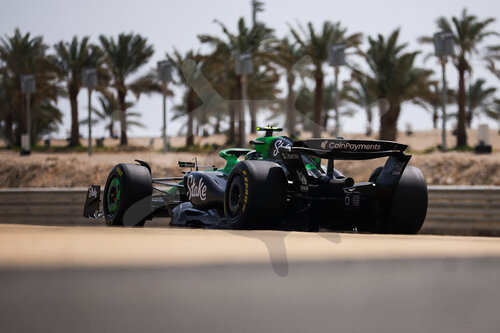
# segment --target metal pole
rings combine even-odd
[[[335,137],[339,136],[340,132],[340,117],[338,107],[338,81],[339,69],[336,65],[334,68],[335,79],[334,86],[334,101],[335,121],[336,121],[335,128]]]
[[[446,113],[447,95],[447,91],[446,70],[446,63],[447,59],[444,55],[442,58],[441,56],[442,76],[443,85],[442,90],[442,147],[442,151],[446,151],[447,149],[446,127]]]
[[[165,88],[163,94],[163,125],[162,129],[163,147],[163,153],[166,153],[167,151],[167,147],[166,124],[166,101],[167,87],[167,83],[165,82],[164,86]]]
[[[30,95],[28,92],[26,95],[26,99],[27,111],[26,109],[27,114],[26,118],[27,124],[27,129],[28,147],[28,154],[31,150],[31,114],[30,99]]]
[[[242,96],[239,118],[239,146],[242,147],[246,146],[245,129],[245,117],[246,99],[246,84],[247,78],[245,73],[243,73],[240,78],[241,82],[241,98]]]
[[[92,134],[91,127],[92,129],[91,114],[91,109],[92,111],[91,104],[91,97],[92,89],[90,88],[88,88],[88,153],[90,157],[92,154]]]

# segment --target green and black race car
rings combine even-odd
[[[152,178],[151,169],[147,163],[136,160],[139,164],[118,164],[110,172],[103,193],[103,212],[99,213],[100,186],[90,185],[83,215],[91,218],[103,216],[109,225],[143,226],[146,220],[156,217],[171,217],[170,224],[176,226],[245,229],[273,229],[317,231],[321,228],[396,233],[418,233],[425,219],[428,199],[426,182],[421,171],[415,167],[407,165],[412,155],[405,155],[406,145],[385,141],[347,140],[343,138],[329,139],[313,139],[293,141],[289,137],[273,135],[281,128],[265,127],[256,129],[266,133],[250,143],[255,149],[235,148],[222,150],[219,155],[227,162],[223,168],[199,165],[195,162],[179,162],[179,166],[190,169],[181,177]],[[363,160],[387,157],[386,164],[375,169],[367,181],[357,183],[334,168],[334,160]]]

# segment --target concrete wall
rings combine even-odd
[[[429,186],[429,205],[426,222],[420,233],[468,235],[500,235],[500,187],[470,186]],[[87,188],[28,188],[24,189],[0,189],[0,223],[42,224],[49,225],[104,225],[104,219],[89,220],[82,217],[84,203],[86,195]],[[162,219],[161,224],[159,220],[153,225],[166,225],[166,220]]]

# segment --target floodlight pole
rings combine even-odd
[[[91,115],[92,111],[91,100],[92,89],[97,86],[97,69],[92,67],[87,67],[82,70],[82,85],[87,88],[88,92],[88,153],[89,157],[92,156],[92,133],[91,126],[92,128]]]
[[[162,128],[163,150],[164,155],[167,151],[167,136],[166,132],[167,124],[167,120],[166,114],[167,110],[166,103],[168,89],[168,83],[172,78],[172,73],[173,63],[169,60],[164,60],[157,63],[158,77],[161,82],[162,82],[163,86],[163,124]]]
[[[340,117],[338,109],[338,83],[339,67],[335,65],[334,70],[334,74],[335,78],[334,85],[334,102],[335,122],[336,122],[335,127],[335,137],[339,136],[340,132]]]
[[[446,70],[446,66],[447,60],[446,56],[442,56],[440,60],[442,69],[442,83],[443,81],[442,97],[442,148],[441,146],[442,151],[446,151],[447,149],[446,124],[446,119],[447,115],[446,115],[447,93],[447,89]]]
[[[91,109],[92,111],[91,103],[91,99],[92,89],[89,85],[88,90],[88,153],[89,157],[92,156],[92,132],[91,127],[92,129],[91,123],[92,125],[91,116]]]
[[[334,131],[335,136],[338,136],[340,133],[340,116],[338,108],[338,83],[339,67],[345,65],[345,52],[346,44],[342,43],[338,43],[329,46],[329,62],[332,67],[334,67],[334,102],[335,122],[336,122]]]
[[[21,155],[30,155],[31,151],[31,95],[35,93],[36,89],[35,77],[31,74],[32,75],[21,75],[20,79],[21,83],[21,91],[25,94],[26,100],[26,133],[21,135]]]
[[[167,144],[166,125],[167,127],[166,120],[166,114],[167,110],[166,109],[167,89],[168,85],[167,81],[164,82],[163,101],[163,124],[162,129],[163,149],[163,153],[166,153],[167,151]]]
[[[31,104],[31,95],[32,94],[28,93],[26,95],[26,114],[27,128],[28,148],[28,153],[32,152],[31,151]]]

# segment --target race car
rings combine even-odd
[[[273,135],[283,129],[269,126],[259,128],[265,135],[249,142],[255,149],[237,148],[223,149],[219,154],[226,162],[222,169],[211,165],[199,165],[196,159],[190,162],[179,162],[179,168],[186,168],[181,177],[152,178],[150,165],[137,159],[137,164],[117,164],[111,171],[105,184],[102,201],[104,210],[100,212],[100,185],[90,185],[83,215],[90,218],[103,217],[109,226],[143,226],[145,221],[157,217],[169,217],[172,226],[238,229],[270,229],[316,231],[322,228],[336,230],[353,230],[370,232],[415,234],[420,230],[425,219],[428,201],[427,187],[424,176],[420,170],[407,164],[412,156],[404,153],[408,146],[390,141],[364,140],[347,140],[341,137],[330,139],[317,138],[294,141],[287,137]],[[365,160],[386,157],[385,165],[375,168],[367,181],[355,183],[353,179],[344,175],[334,167],[334,160]]]

